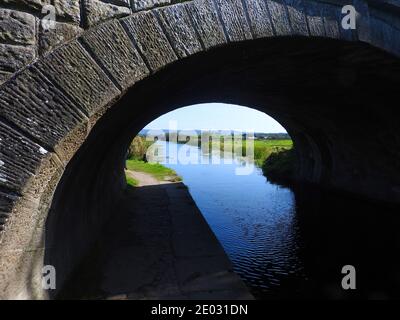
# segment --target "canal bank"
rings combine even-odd
[[[73,281],[77,285],[80,281],[87,282],[92,291],[79,298],[129,299],[254,299],[240,278],[233,271],[232,264],[194,202],[185,185],[181,183],[160,182],[143,173],[127,172],[127,175],[134,177],[140,183],[137,188],[128,187],[112,219],[103,234],[103,238],[98,248],[100,253],[89,258],[86,265],[81,268],[87,280],[77,277]],[[92,279],[87,281],[88,273]]]

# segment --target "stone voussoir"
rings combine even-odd
[[[131,40],[117,19],[113,21],[106,23],[95,29],[84,34],[82,37],[83,42],[87,45],[96,57],[96,58],[110,73],[120,86],[121,88],[126,89],[149,74],[149,71],[142,58],[134,47]]]
[[[305,36],[309,36],[309,30],[308,28],[306,16],[304,12],[304,1],[302,0],[286,0],[287,9],[288,9],[289,18],[293,34],[298,35]]]
[[[282,0],[266,0],[267,4],[271,17],[274,29],[276,36],[285,36],[292,35],[292,31],[289,20],[287,8],[285,2]]]
[[[304,4],[304,8],[307,19],[308,26],[309,28],[310,36],[319,37],[324,37],[325,35],[324,21],[321,8],[318,4],[314,2],[306,1]]]
[[[8,82],[4,84],[0,93],[0,115],[43,143],[46,146],[53,147],[70,131],[83,119],[83,115],[79,112],[73,102],[39,72],[33,66],[24,70]]]
[[[253,34],[255,38],[271,37],[275,35],[273,29],[270,15],[265,0],[245,0],[245,4],[248,14],[250,22],[251,29],[253,30]]]
[[[155,72],[167,65],[177,60],[177,57],[158,21],[155,15],[151,10],[146,12],[140,12],[129,17],[123,19],[122,22],[130,36],[137,45],[140,51],[145,58],[151,70]]]
[[[0,174],[0,187],[2,187],[22,195],[25,190],[29,179],[35,174],[40,162],[47,152],[44,148],[27,138],[19,132],[8,126],[0,121]]]
[[[233,0],[229,1],[219,0],[215,0],[216,3],[221,15],[222,23],[224,24],[228,39],[231,42],[248,40],[252,39],[252,33],[246,18],[246,14],[242,4],[241,0]]]
[[[322,8],[322,15],[324,20],[325,34],[326,37],[336,39],[340,39],[341,37],[341,27],[339,17],[340,19],[340,8],[329,4],[325,4]]]
[[[217,11],[215,6],[212,0],[196,0],[188,5],[188,10],[193,23],[195,28],[200,36],[204,45],[205,49],[209,49],[215,47],[225,44],[227,41],[223,28],[219,20]]]
[[[6,71],[10,74],[14,73],[21,69],[31,62],[36,58],[36,51],[34,46],[25,46],[2,44],[0,42],[0,70]]]
[[[155,12],[158,16],[173,46],[179,57],[184,58],[201,51],[202,47],[201,43],[193,26],[187,10],[188,4],[184,3],[172,6],[168,6],[155,10]]]
[[[79,106],[84,113],[88,116],[94,114],[96,110],[108,104],[120,94],[120,92],[99,66],[95,62],[86,50],[82,46],[79,42],[75,40],[66,46],[59,48],[36,63],[35,67],[45,74],[55,83],[65,91]]]

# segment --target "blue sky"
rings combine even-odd
[[[250,108],[239,106],[215,103],[210,103],[191,106],[178,109],[168,113],[155,120],[146,126],[145,129],[168,129],[170,121],[177,121],[177,130],[233,130],[250,131],[270,133],[282,133],[286,131],[278,122],[264,113]]]

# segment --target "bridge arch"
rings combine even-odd
[[[343,1],[271,0],[196,0],[136,13],[109,21],[87,30],[80,36],[49,52],[15,74],[0,87],[0,211],[2,224],[0,234],[0,298],[46,298],[47,294],[41,288],[41,270],[46,252],[63,251],[66,273],[70,272],[90,247],[108,216],[90,216],[97,211],[109,210],[122,188],[122,161],[128,141],[144,124],[158,115],[177,107],[203,102],[224,102],[253,106],[273,116],[287,128],[294,140],[299,153],[298,174],[301,179],[393,202],[400,200],[400,178],[398,172],[400,137],[397,129],[399,112],[389,99],[398,99],[400,40],[397,1],[383,1],[381,5],[371,1],[353,1],[359,16],[357,30],[344,30],[341,25]],[[61,212],[87,213],[76,226],[76,240],[87,239],[79,250],[68,248],[66,242],[59,247],[53,241],[69,236],[68,222]],[[108,189],[92,189],[77,178],[95,174],[94,170],[105,172],[96,179],[107,183]],[[95,207],[85,208],[76,198],[77,187],[81,197],[95,197],[101,201]],[[91,163],[93,152],[104,155],[101,162]],[[54,235],[45,235],[46,222],[54,227]],[[47,222],[47,215],[52,204],[54,210]],[[390,148],[384,144],[388,139],[392,144]],[[88,222],[92,226],[88,234]]]

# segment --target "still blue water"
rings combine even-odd
[[[220,160],[220,164],[197,164],[201,162],[211,162],[209,156],[202,154],[199,148],[185,146],[194,163],[188,164],[170,164],[177,159],[172,156],[163,163],[173,169],[182,177],[197,205],[232,261],[235,270],[251,287],[255,287],[259,291],[268,291],[280,285],[281,279],[290,276],[304,277],[302,262],[298,258],[299,243],[294,194],[290,189],[271,184],[262,174],[261,170],[253,164],[246,162],[247,168],[252,173],[245,175],[237,175],[235,169],[243,167],[245,160],[229,162],[222,158],[216,159],[217,155],[213,155],[213,162]]]
[[[230,164],[223,160],[217,155],[213,155],[214,162],[220,160],[220,164],[197,164],[202,160],[209,163],[210,155],[204,155],[197,147],[177,146],[186,163],[189,158],[196,164],[173,164],[177,160],[173,155],[165,161],[165,165],[173,169],[182,177],[197,205],[233,263],[234,269],[242,278],[257,298],[278,298],[377,299],[400,298],[400,260],[397,253],[400,249],[400,216],[399,209],[346,195],[303,185],[295,185],[290,189],[270,183],[258,167],[241,159]],[[343,290],[341,283],[343,276],[342,267],[346,265],[354,265],[357,271],[357,290]],[[252,169],[249,175],[237,175],[236,170],[245,164]]]

